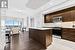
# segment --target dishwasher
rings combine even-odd
[[[61,38],[62,29],[59,27],[54,27],[52,31],[53,36],[57,38]]]

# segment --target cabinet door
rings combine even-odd
[[[44,22],[47,23],[51,23],[52,21],[52,16],[48,15],[47,14],[44,18]]]
[[[49,30],[45,33],[46,37],[46,46],[49,46],[51,44],[52,40],[52,29]]]
[[[65,22],[73,21],[74,20],[72,15],[71,17],[71,11],[66,12],[55,15],[55,17],[63,16],[62,17],[62,21]]]
[[[73,21],[73,16],[71,16],[71,11],[67,12],[66,12],[62,14],[63,18],[63,22],[66,22]]]
[[[75,21],[75,10],[74,10],[72,11],[71,12],[71,16],[73,17],[73,21]]]
[[[66,28],[62,30],[62,39],[66,39],[72,41],[74,41],[75,43],[75,29],[66,29]]]

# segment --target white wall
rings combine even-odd
[[[38,13],[34,15],[34,27],[42,27],[44,23],[43,13],[42,15],[42,13]]]
[[[0,50],[4,50],[5,42],[5,33],[0,31]]]
[[[0,7],[0,50],[4,50],[5,44],[6,43],[5,40],[5,34],[4,27],[5,29],[4,24],[5,24],[3,18],[2,20],[2,16],[5,16],[6,14],[5,15],[6,9],[1,9]]]
[[[4,50],[5,44],[6,43],[5,40],[5,34],[4,27],[5,29],[4,25],[4,21],[1,19],[1,15],[0,18],[0,50]]]

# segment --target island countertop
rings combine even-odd
[[[49,28],[37,27],[31,27],[29,28],[41,30],[53,29],[54,28]]]

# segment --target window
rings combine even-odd
[[[14,19],[6,19],[5,21],[5,25],[8,26],[20,26],[21,24],[21,22]]]

